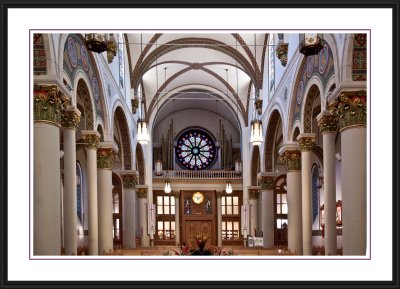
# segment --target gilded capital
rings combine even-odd
[[[131,100],[132,110],[132,114],[136,114],[139,104],[139,100],[136,98],[132,99]]]
[[[57,125],[61,125],[61,118],[64,111],[66,107],[70,106],[70,99],[62,93],[56,85],[47,86],[35,85],[34,88],[34,121],[44,121],[53,123]]]
[[[274,188],[274,186],[275,178],[271,176],[259,176],[259,182],[262,190],[273,190]]]
[[[216,197],[218,198],[222,198],[223,194],[223,191],[216,191]]]
[[[145,199],[147,198],[148,190],[148,188],[137,188],[137,191],[136,191],[138,198]]]
[[[61,121],[62,127],[76,130],[77,126],[78,127],[80,120],[81,112],[80,114],[79,110],[72,106],[67,107],[62,115],[62,117]]]
[[[297,138],[299,145],[301,151],[311,151],[314,145],[315,145],[314,140],[315,142],[315,138],[314,134],[300,134]]]
[[[85,143],[85,148],[89,149],[93,149],[95,150],[98,148],[100,140],[100,136],[98,132],[94,131],[82,131],[82,137]]]
[[[301,152],[297,150],[287,150],[283,152],[281,156],[282,159],[285,164],[288,171],[296,171],[301,170]]]
[[[333,114],[336,114],[338,117],[338,122],[340,131],[349,127],[358,126],[366,126],[367,120],[367,111],[366,90],[359,90],[361,91],[346,92],[342,92],[339,97],[334,100],[329,106],[329,107]]]
[[[123,187],[126,189],[135,189],[135,188],[138,183],[138,176],[137,172],[133,172],[131,173],[127,173],[121,174],[122,181],[123,183]]]
[[[248,190],[249,199],[258,199],[260,191],[260,189],[256,188],[258,189],[253,188]]]
[[[288,59],[288,43],[279,43],[276,50],[276,56],[280,61],[282,65],[283,66],[285,67],[287,63]]]
[[[116,154],[114,148],[98,148],[97,151],[97,168],[102,169],[112,169],[112,166],[115,159]]]
[[[335,132],[337,131],[338,123],[338,115],[327,112],[322,112],[317,118],[318,125],[322,133],[322,134],[330,132]]]

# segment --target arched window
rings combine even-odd
[[[124,84],[124,72],[125,74],[124,65],[124,53],[123,38],[122,33],[119,33],[118,36],[118,51],[119,69],[119,83],[122,88],[123,88]]]
[[[315,165],[314,164],[312,171],[312,222],[314,222],[318,214],[319,207],[318,188],[318,183],[319,171],[317,166]]]
[[[83,178],[81,165],[78,161],[76,164],[76,171],[77,195],[77,212],[78,222],[81,224],[83,224],[83,206],[82,187]]]
[[[269,91],[272,92],[275,86],[275,48],[274,44],[275,40],[274,34],[271,33],[270,35],[269,44]],[[273,93],[269,94],[272,95],[272,94]]]

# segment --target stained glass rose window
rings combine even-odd
[[[185,169],[194,170],[203,170],[211,166],[216,158],[216,149],[214,141],[210,135],[206,132],[200,129],[191,129],[184,132],[178,137],[177,142],[177,146],[175,152],[178,163]]]

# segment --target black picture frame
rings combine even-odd
[[[30,1],[10,0],[1,0],[1,42],[0,67],[1,71],[0,86],[3,97],[0,97],[0,114],[2,120],[0,126],[0,184],[1,188],[0,199],[1,206],[0,223],[0,248],[0,288],[168,288],[303,288],[399,288],[399,196],[399,166],[400,162],[398,149],[399,145],[399,75],[399,50],[399,26],[400,4],[398,0],[374,1],[341,0],[337,1],[303,1],[285,0],[265,2],[266,1],[248,1],[241,3],[230,1],[172,1],[164,2],[155,0],[130,2],[121,0],[107,1],[74,0],[64,1],[46,1],[34,0]],[[10,42],[9,41],[8,21],[10,9],[59,8],[95,8],[199,8],[238,8],[242,9],[253,8],[340,8],[353,9],[370,8],[374,9],[385,8],[391,9],[393,17],[392,28],[392,53],[393,82],[392,107],[387,107],[393,114],[392,140],[393,152],[384,152],[386,158],[388,153],[392,153],[391,158],[392,171],[387,172],[393,176],[392,189],[392,217],[393,221],[392,242],[392,280],[388,281],[374,280],[340,281],[283,281],[229,281],[229,277],[216,281],[199,280],[194,275],[195,281],[154,281],[150,280],[140,281],[64,281],[60,280],[56,281],[45,280],[39,281],[13,280],[9,279],[8,266],[10,260],[8,253],[8,242],[17,236],[9,236],[8,204],[9,196],[14,192],[9,190],[8,178],[10,173],[9,164],[14,161],[14,157],[8,154],[9,150],[10,136],[14,136],[9,128],[8,115],[18,113],[15,107],[8,107],[8,98],[10,90],[17,88],[8,86],[8,68],[12,63],[8,56]],[[22,99],[27,96],[28,91],[22,91]],[[20,178],[27,178],[26,174],[21,174]],[[19,37],[28,37],[28,35],[22,35]],[[374,215],[381,212],[373,212]]]

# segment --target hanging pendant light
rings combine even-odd
[[[88,33],[90,34],[85,34],[85,42],[88,50],[98,53],[101,53],[107,50],[107,36],[106,34],[98,33]]]
[[[144,119],[144,100],[142,97],[141,90],[140,93],[141,102],[140,113],[140,117],[138,118],[137,129],[137,141],[141,144],[148,144],[149,142],[149,136],[148,127],[146,122]],[[142,44],[142,40],[141,38],[141,42]]]
[[[155,163],[155,173],[157,176],[161,176],[163,173],[162,162],[161,160],[157,160]]]
[[[168,194],[171,193],[171,189],[169,181],[166,181],[165,183],[164,192]]]
[[[226,185],[226,189],[225,190],[227,194],[231,194],[233,192],[231,184],[231,182],[227,182]]]
[[[318,54],[319,52],[323,47],[323,36],[322,34],[312,33],[302,33],[304,34],[299,34],[299,40],[300,46],[299,44],[300,53],[301,53],[307,56]]]
[[[251,121],[251,133],[250,140],[253,145],[258,145],[262,144],[263,140],[262,131],[262,124],[261,120],[255,119]]]

